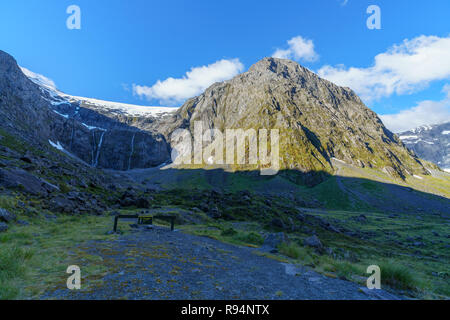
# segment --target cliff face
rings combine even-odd
[[[122,170],[155,166],[167,161],[169,157],[169,147],[164,138],[161,134],[144,131],[127,123],[127,121],[121,122],[116,118],[107,116],[89,108],[90,104],[80,101],[67,99],[59,92],[38,85],[27,78],[10,55],[0,51],[0,126],[9,132],[14,133],[26,140],[42,147],[57,146],[61,150],[79,158],[87,164],[95,167]],[[134,118],[123,116],[127,120]]]

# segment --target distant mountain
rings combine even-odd
[[[422,126],[412,130],[404,132],[398,134],[399,137],[407,147],[415,152],[420,157],[436,164],[446,171],[450,172],[450,122],[441,124]]]

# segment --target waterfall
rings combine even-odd
[[[73,146],[74,135],[75,125],[75,119],[72,119],[72,130],[71,135],[70,146],[70,150],[72,150]]]
[[[98,161],[100,153],[100,150],[103,142],[103,138],[106,131],[103,131],[100,137],[99,143],[97,147],[97,151],[95,161],[96,162],[92,165],[95,167],[99,166],[98,165]]]
[[[95,144],[95,130],[92,130],[92,142],[91,159],[91,166],[94,166],[94,160]]]
[[[128,165],[128,170],[131,170],[131,159],[134,152],[134,143],[136,132],[135,132],[132,137],[131,144],[131,151],[129,156]]]

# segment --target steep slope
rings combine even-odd
[[[134,114],[125,114],[121,111],[124,107],[117,103],[117,109],[112,106],[104,112],[99,111],[96,101],[64,95],[44,83],[40,83],[37,79],[29,80],[18,66],[14,58],[0,50],[0,127],[18,137],[42,148],[53,146],[80,159],[86,164],[94,167],[127,170],[133,168],[144,168],[158,165],[169,159],[169,147],[164,138],[161,134],[142,130],[132,123],[137,120]],[[143,123],[155,121],[151,115],[154,110],[140,118]]]
[[[406,149],[394,134],[387,130],[376,114],[365,106],[356,94],[348,88],[343,88],[321,78],[293,61],[271,58],[265,58],[251,67],[249,71],[237,76],[232,80],[214,84],[199,96],[189,100],[172,116],[164,118],[159,122],[161,132],[168,138],[173,130],[180,127],[187,127],[193,133],[194,121],[202,121],[204,130],[214,128],[223,131],[227,129],[280,129],[280,157],[281,169],[290,169],[305,172],[335,172],[330,159],[336,158],[361,167],[368,167],[382,170],[394,176],[403,178],[414,173],[427,174],[427,170],[413,153]]]
[[[407,147],[415,152],[420,157],[436,164],[445,170],[450,172],[450,122],[441,124],[425,126],[422,126],[412,130],[404,132],[398,134],[400,138]]]

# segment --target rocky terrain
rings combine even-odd
[[[66,292],[57,291],[65,281],[67,265],[81,264],[88,287],[81,294],[69,297],[112,298],[195,298],[198,290],[205,290],[201,298],[312,298],[361,299],[374,297],[359,289],[364,283],[368,264],[383,265],[385,283],[394,294],[385,293],[375,298],[411,296],[425,298],[449,297],[449,175],[406,148],[397,136],[386,129],[376,114],[366,107],[351,89],[336,86],[292,61],[266,58],[231,80],[214,84],[202,94],[189,100],[178,109],[141,107],[71,96],[46,85],[30,74],[25,75],[11,55],[0,53],[0,299],[68,297]],[[205,129],[280,129],[280,174],[263,177],[251,167],[238,165],[227,167],[205,163],[194,168],[171,165],[172,133],[180,127],[192,131],[195,121],[202,121]],[[172,293],[173,280],[189,283],[193,270],[158,277],[151,269],[141,273],[144,264],[152,263],[158,271],[167,270],[168,255],[184,260],[198,254],[202,257],[202,268],[208,268],[205,277],[216,275],[225,261],[229,271],[216,282],[211,277],[192,284],[192,291],[179,287]],[[112,216],[118,213],[139,214],[146,211],[156,214],[175,215],[179,235],[159,234],[157,228],[136,232],[134,224],[122,226],[119,235],[111,232]],[[233,291],[238,284],[229,279],[249,252],[264,255],[250,259],[257,269],[244,271],[245,283]],[[280,277],[280,283],[259,290],[267,277]],[[95,285],[103,281],[126,286],[113,295],[113,287]],[[132,257],[123,258],[130,247],[143,247]],[[114,268],[132,262],[128,274]],[[149,284],[160,285],[161,293],[148,289]],[[145,246],[149,240],[165,250]],[[190,260],[189,268],[199,262]],[[186,254],[177,256],[180,248]],[[289,285],[295,281],[298,290]]]
[[[421,158],[427,160],[436,164],[443,169],[450,172],[450,122],[449,122],[437,125],[422,126],[412,130],[404,132],[398,134],[399,137],[408,148],[413,151]]]

